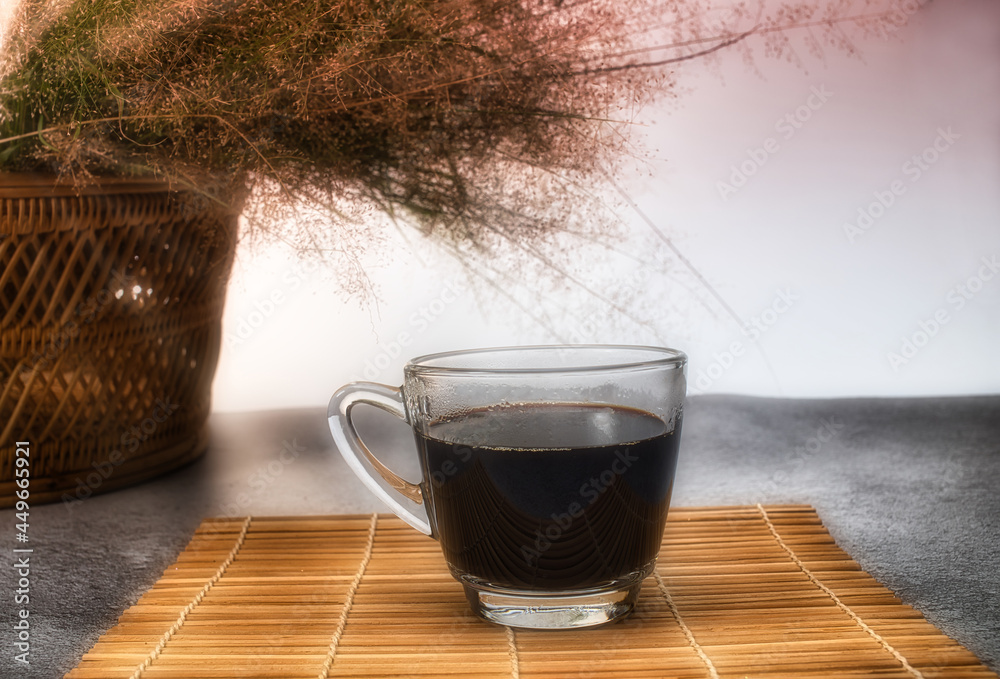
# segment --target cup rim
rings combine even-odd
[[[683,369],[687,362],[687,355],[680,350],[649,345],[599,344],[553,344],[475,348],[427,354],[410,359],[404,367],[405,374],[434,375],[470,375],[479,376],[502,375],[523,375],[593,373],[649,369],[654,368]],[[604,361],[598,364],[570,364],[546,366],[492,367],[440,364],[450,359],[483,355],[523,352],[527,354],[549,353],[554,354],[565,351],[595,354],[599,352],[617,352],[648,353],[650,358],[639,360]]]

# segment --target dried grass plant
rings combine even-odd
[[[246,214],[255,234],[288,241],[335,258],[346,294],[365,293],[371,286],[362,264],[363,250],[380,247],[367,213],[376,211],[413,226],[467,263],[479,253],[478,265],[504,272],[503,256],[535,262],[573,284],[587,285],[557,259],[574,242],[606,238],[614,220],[593,187],[631,151],[629,124],[638,108],[671,91],[673,64],[741,48],[750,64],[756,55],[796,60],[799,51],[820,52],[827,46],[851,52],[856,34],[892,28],[894,3],[871,0],[785,3],[771,9],[738,3],[722,8],[699,0],[95,0],[19,0],[5,33],[0,60],[0,170],[51,172],[77,182],[104,175],[154,176],[226,201],[245,187],[251,196]],[[490,284],[502,290],[510,269]]]

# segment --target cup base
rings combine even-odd
[[[465,592],[474,613],[483,619],[510,627],[542,629],[564,629],[596,626],[622,619],[631,613],[637,601],[642,580],[619,583],[612,588],[607,588],[560,593],[549,593],[500,589],[471,582],[463,578]]]

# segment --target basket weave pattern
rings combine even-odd
[[[0,506],[10,506],[14,498],[14,458],[16,441],[31,442],[31,497],[34,502],[83,498],[165,472],[202,454],[206,444],[203,429],[210,407],[210,386],[216,368],[221,336],[221,314],[235,246],[237,215],[205,199],[169,191],[165,185],[145,182],[110,182],[81,189],[54,186],[50,181],[0,177]]]

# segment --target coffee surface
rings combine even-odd
[[[476,410],[430,424],[426,433],[417,433],[432,523],[452,571],[502,587],[535,590],[585,589],[605,585],[650,567],[657,554],[667,514],[680,432],[680,420],[671,432],[660,418],[638,409],[585,404],[516,404]]]

